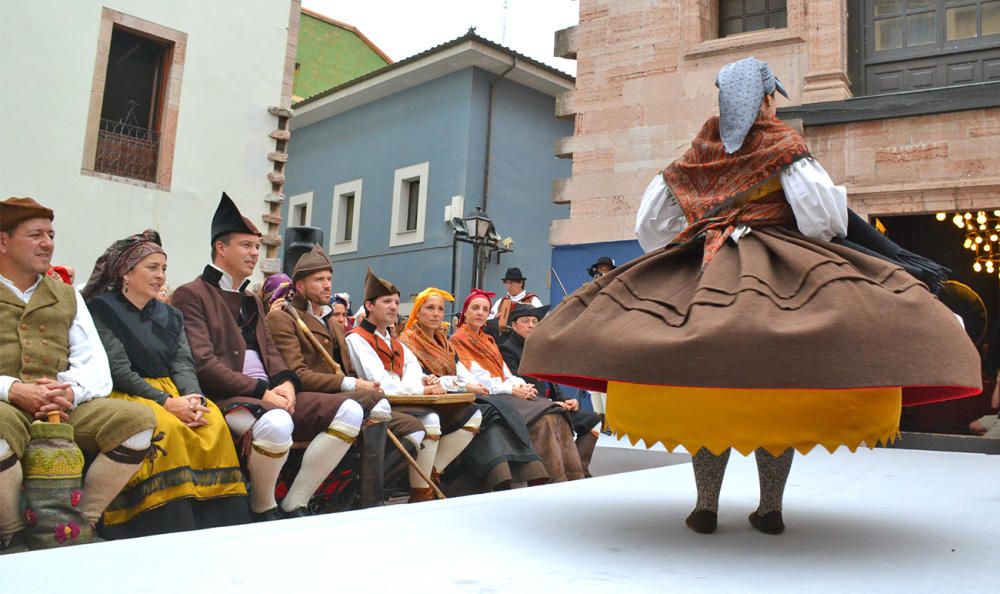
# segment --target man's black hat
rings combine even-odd
[[[504,276],[501,280],[504,281],[522,281],[526,280],[521,271],[520,268],[512,267],[508,268]]]
[[[600,256],[598,260],[591,265],[587,270],[588,274],[593,278],[597,274],[597,270],[598,266],[603,265],[607,265],[612,269],[616,268],[616,264],[612,258],[605,256]]]
[[[514,321],[523,317],[534,317],[541,321],[549,311],[551,305],[545,305],[537,307],[533,307],[525,304],[518,304],[511,312],[508,317],[508,325],[513,324]]]
[[[213,218],[211,228],[212,244],[221,236],[230,233],[243,233],[256,235],[260,237],[261,233],[252,221],[242,215],[236,205],[227,194],[223,191],[221,199]]]

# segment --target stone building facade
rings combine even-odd
[[[600,254],[639,255],[634,233],[635,214],[646,185],[668,163],[682,154],[705,119],[717,113],[716,74],[725,64],[752,55],[767,62],[789,91],[789,101],[779,97],[779,117],[802,130],[812,152],[838,184],[846,185],[851,208],[881,225],[893,240],[950,266],[953,278],[975,289],[989,313],[989,329],[980,345],[988,380],[1000,362],[1000,293],[997,275],[976,269],[966,229],[951,224],[955,214],[987,217],[1000,233],[1000,2],[960,0],[580,0],[579,26],[556,33],[555,55],[577,59],[577,86],[557,101],[557,115],[574,121],[574,134],[557,142],[556,155],[572,160],[572,177],[554,184],[553,201],[570,206],[570,217],[552,224],[553,263],[565,278],[575,273],[574,285],[583,280],[582,268]],[[928,430],[960,432],[984,410],[991,384],[985,397],[925,410],[910,426]],[[732,24],[746,25],[746,32],[732,32]]]
[[[865,50],[852,31],[864,27],[863,14],[874,3],[844,0],[787,0],[787,26],[720,37],[720,13],[727,3],[714,0],[581,0],[579,26],[557,33],[556,55],[577,58],[577,87],[560,98],[557,115],[575,120],[575,134],[557,143],[556,154],[573,160],[572,177],[555,185],[553,200],[570,205],[570,218],[553,224],[550,241],[557,246],[633,239],[634,214],[647,181],[668,162],[680,155],[705,119],[717,111],[714,76],[728,62],[752,55],[768,62],[791,93],[778,115],[800,122],[811,148],[836,181],[847,185],[853,209],[868,215],[1000,207],[1000,83],[1000,60],[988,61],[980,81],[958,87],[930,88],[889,95],[855,96],[854,63]],[[1000,35],[984,35],[984,43],[1000,47]]]

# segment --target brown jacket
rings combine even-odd
[[[207,265],[202,275],[193,281],[177,288],[170,303],[183,312],[185,329],[194,359],[199,383],[207,395],[215,400],[238,396],[262,397],[265,390],[291,380],[297,391],[302,387],[295,373],[289,370],[273,341],[267,327],[263,305],[258,297],[246,292],[230,292],[219,289],[220,271]],[[270,381],[257,380],[242,373],[247,343],[241,332],[241,322],[253,324],[253,335]]]
[[[274,309],[268,313],[266,320],[272,337],[287,366],[299,376],[304,390],[318,392],[337,393],[341,391],[341,385],[347,373],[353,375],[347,349],[344,332],[340,325],[328,317],[324,324],[305,310],[306,302],[303,296],[297,294],[290,302],[296,309],[300,317],[312,333],[340,365],[345,374],[334,374],[320,352],[313,345],[294,321],[293,316],[282,308]]]

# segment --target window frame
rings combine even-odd
[[[358,251],[358,241],[360,229],[360,214],[363,195],[363,179],[354,180],[335,185],[332,195],[332,207],[330,227],[329,254],[335,254],[351,253]],[[354,198],[353,211],[351,220],[352,228],[352,236],[350,240],[340,240],[341,222],[341,204],[344,198],[352,194]]]
[[[425,224],[427,207],[427,194],[429,179],[429,161],[405,167],[396,169],[394,174],[392,208],[391,213],[389,246],[393,247],[420,243],[424,241]],[[409,198],[409,182],[419,180],[417,224],[415,229],[407,230],[407,217]]]
[[[180,97],[187,44],[187,34],[146,20],[103,7],[100,21],[96,55],[82,155],[81,174],[118,182],[166,191],[170,190],[172,177]],[[164,63],[166,72],[159,90],[159,143],[157,149],[156,172],[155,181],[148,181],[97,171],[96,166],[99,131],[105,91],[109,53],[112,37],[116,29],[133,35],[150,39],[160,44],[167,45]]]
[[[741,0],[743,7],[739,17],[733,17],[725,18],[723,15],[723,4],[726,0],[718,0],[717,5],[718,24],[717,31],[717,38],[722,39],[744,34],[773,29],[784,29],[788,28],[789,13],[788,0],[785,1],[784,7],[774,9],[770,8],[770,0],[764,0],[765,4],[765,9],[761,12],[747,13],[746,0]],[[765,16],[766,26],[761,28],[747,29],[746,23],[748,17]],[[740,20],[743,28],[739,31],[726,34],[724,31],[725,22]],[[785,16],[785,24],[781,26],[771,25],[771,16],[782,11]]]
[[[307,226],[312,227],[313,209],[313,193],[312,191],[294,195],[288,198],[287,224],[286,227],[296,227]],[[300,207],[304,208],[306,221],[304,225],[297,222],[295,218],[296,210]]]
[[[904,4],[903,10],[887,18],[902,16],[904,20],[903,38],[905,44],[906,34],[905,15],[932,11],[935,15],[935,42],[918,46],[897,48],[876,51],[874,47],[875,33],[874,0],[848,0],[848,71],[856,97],[941,88],[947,88],[954,85],[933,86],[914,89],[907,88],[876,93],[868,86],[869,70],[896,64],[902,66],[922,62],[933,62],[937,59],[968,54],[971,59],[992,59],[989,53],[1000,50],[1000,34],[950,41],[946,40],[946,9],[967,5],[975,5],[977,9],[977,31],[981,31],[981,5],[985,0],[966,0],[961,4],[949,4],[949,0],[935,0],[933,9],[909,12]],[[956,84],[977,84],[965,82]]]

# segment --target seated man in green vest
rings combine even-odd
[[[0,328],[5,329],[0,341],[0,553],[24,550],[25,525],[19,508],[22,471],[19,460],[29,440],[28,426],[35,419],[45,419],[49,412],[58,412],[63,421],[73,425],[76,442],[84,452],[96,456],[84,480],[82,497],[77,505],[92,529],[105,509],[134,474],[149,451],[155,423],[152,411],[139,404],[105,398],[113,389],[108,360],[88,310],[78,292],[69,285],[46,277],[54,250],[53,211],[28,198],[10,198],[0,202]]]

